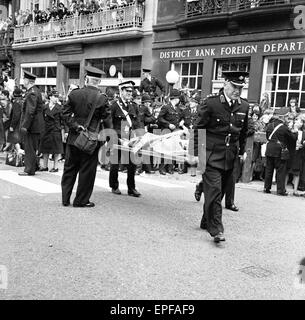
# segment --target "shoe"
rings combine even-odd
[[[179,170],[178,173],[179,174],[181,175],[185,173],[184,170]]]
[[[73,204],[73,207],[78,208],[91,208],[95,207],[95,204],[91,202],[86,203],[88,204]]]
[[[42,172],[47,172],[50,170],[47,168],[39,168],[39,170],[37,171]]]
[[[66,202],[68,203],[64,202],[61,204],[65,207],[69,207],[71,205],[70,202]]]
[[[128,190],[128,195],[131,196],[135,197],[139,197],[142,195],[135,189],[131,190]]]
[[[201,229],[203,230],[207,230],[207,225],[205,223],[201,223],[200,226]]]
[[[219,232],[214,238],[214,242],[217,243],[224,241],[225,241],[225,237],[224,237],[222,232]]]
[[[234,204],[230,205],[227,206],[226,204],[225,208],[229,210],[237,212],[238,210],[239,212],[239,208]]]
[[[158,172],[161,174],[159,175],[166,175],[166,172],[162,170]]]
[[[264,191],[263,192],[267,194],[271,194],[271,191],[268,189],[264,189]]]
[[[288,192],[286,191],[284,192],[278,192],[277,195],[282,196],[288,196]]]
[[[172,170],[168,172],[169,174],[173,175],[174,173],[174,171]]]
[[[36,174],[30,174],[26,172],[21,172],[17,174],[20,176],[33,176]]]
[[[118,188],[116,189],[112,189],[112,193],[117,195],[121,195],[122,194],[120,190]]]
[[[146,174],[155,174],[155,171],[145,171]]]
[[[199,187],[199,184],[196,185],[196,189],[194,195],[194,196],[197,202],[198,200],[198,203],[201,199],[202,192],[201,191]]]
[[[59,171],[59,169],[53,169],[55,168],[52,169],[48,172],[53,173],[58,173]]]

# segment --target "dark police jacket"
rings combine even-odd
[[[169,104],[165,105],[162,107],[158,117],[158,122],[160,129],[167,129],[169,128],[169,124],[172,124],[176,126],[177,129],[179,127],[179,123],[181,120],[181,114],[180,114],[178,109],[174,107],[173,106],[171,103],[167,103]]]
[[[141,125],[138,112],[138,108],[136,104],[132,102],[124,103],[120,97],[118,100],[114,102],[111,106],[111,114],[113,126],[113,129],[116,131],[118,138],[121,138],[125,131],[125,128],[128,128],[129,133],[133,130],[140,129]],[[121,107],[127,112],[131,120],[132,124],[131,127],[129,124],[126,117],[121,108]]]
[[[161,91],[163,95],[165,93],[165,89],[164,86],[161,81],[154,77],[153,78],[152,76],[151,81],[150,80],[146,78],[142,80],[139,89],[140,93],[143,93],[143,91],[153,96],[157,96],[156,90],[157,91],[158,86]]]
[[[266,150],[266,154],[264,155],[271,157],[281,157],[281,153],[282,147],[287,147],[285,148],[291,149],[292,144],[294,146],[297,139],[297,134],[292,133],[289,129],[281,120],[273,118],[267,126],[266,131],[266,137],[268,141],[270,139],[269,138],[272,133],[276,127],[280,124],[282,124],[282,126],[278,128],[271,138],[271,140],[267,142]]]
[[[20,122],[21,116],[22,111],[23,101],[21,97],[17,97],[19,98],[15,98],[13,102],[12,107],[10,118],[10,127],[11,127],[15,130],[19,129]]]
[[[205,99],[198,109],[198,115],[194,125],[194,135],[191,135],[190,148],[194,147],[194,155],[200,157],[203,164],[222,170],[229,170],[233,168],[236,157],[244,154],[248,128],[248,119],[249,105],[246,100],[241,99],[232,106],[229,105],[222,91],[220,94]],[[204,132],[197,131],[201,129],[206,129],[206,141],[203,140]]]
[[[26,128],[29,133],[40,134],[44,131],[44,125],[43,110],[44,106],[42,98],[41,93],[37,86],[33,86],[26,92],[24,100],[22,113],[21,120],[21,128]]]
[[[141,127],[147,127],[148,131],[148,132],[152,133],[154,128],[157,128],[157,119],[149,109],[149,108],[143,105],[141,105],[139,109],[139,117],[140,119]]]
[[[72,91],[69,96],[68,100],[63,108],[63,118],[69,129],[69,133],[67,141],[67,144],[73,145],[75,141],[79,134],[77,131],[78,126],[80,125],[84,126],[86,123],[91,110],[95,105],[96,107],[93,117],[88,129],[89,131],[96,132],[97,126],[101,124],[101,120],[104,120],[104,124],[105,128],[111,128],[110,108],[109,106],[107,97],[103,94],[96,88],[92,86],[88,86],[81,89],[77,89]]]

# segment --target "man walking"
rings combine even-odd
[[[78,185],[75,200],[74,198],[73,207],[79,207],[92,208],[95,204],[89,201],[93,191],[98,163],[98,155],[99,147],[96,148],[93,154],[89,154],[77,148],[74,143],[82,130],[85,130],[85,125],[91,113],[93,112],[92,119],[88,127],[88,131],[93,132],[98,132],[101,124],[101,120],[105,120],[103,124],[107,127],[111,127],[110,114],[110,110],[107,97],[99,92],[98,88],[103,71],[89,66],[85,68],[86,73],[85,84],[85,88],[73,90],[69,95],[68,100],[63,109],[63,116],[69,128],[69,134],[67,140],[65,160],[64,171],[61,182],[62,190],[62,202],[63,206],[70,206],[70,199],[77,176],[79,173]]]
[[[194,154],[196,158],[192,160],[198,161],[198,136],[203,134],[202,130],[206,130],[206,159],[204,159],[206,164],[206,169],[203,175],[203,190],[205,199],[204,208],[204,212],[201,223],[201,228],[207,230],[214,239],[215,242],[225,241],[224,232],[224,228],[222,222],[222,210],[221,201],[225,190],[232,179],[234,164],[238,155],[245,160],[246,157],[245,148],[248,124],[248,116],[249,104],[240,97],[242,89],[245,84],[245,78],[249,74],[245,72],[224,72],[223,74],[225,79],[224,90],[218,95],[207,98],[199,108],[198,116],[194,128]]]
[[[36,153],[39,147],[40,137],[44,129],[43,106],[43,102],[40,90],[38,88],[35,84],[36,77],[37,76],[27,71],[24,71],[24,85],[27,90],[25,95],[22,113],[21,121],[20,132],[23,137],[25,156],[24,163],[25,161],[25,167],[24,172],[19,173],[20,176],[33,176],[38,168],[37,159]]]

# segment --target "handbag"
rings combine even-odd
[[[88,130],[88,128],[91,122],[94,113],[96,109],[96,105],[93,105],[91,109],[90,113],[86,122],[85,127],[84,125],[85,130],[82,130],[79,134],[74,143],[74,146],[78,148],[80,150],[90,155],[92,155],[96,149],[98,144],[98,142],[99,124],[98,124],[95,132],[92,132]],[[99,97],[98,95],[96,101],[96,103]]]
[[[24,155],[20,154],[19,155],[15,148],[13,150],[8,153],[7,152],[6,160],[5,164],[10,166],[17,167],[23,167],[24,165]]]

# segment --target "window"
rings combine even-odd
[[[288,106],[290,98],[296,98],[300,107],[305,109],[305,58],[301,57],[294,57],[292,58],[269,58],[265,60],[262,91],[269,94],[271,102],[271,106],[279,108]]]
[[[180,75],[179,81],[175,86],[180,88],[184,88],[186,87],[192,90],[198,89],[201,93],[202,88],[203,74],[203,62],[184,62],[182,63],[174,63],[174,68],[176,72]]]
[[[215,80],[221,80],[223,81],[222,73],[225,71],[241,71],[250,72],[250,59],[248,58],[246,59],[242,59],[218,60],[216,64],[216,71]]]
[[[142,56],[132,56],[130,57],[110,58],[96,59],[86,60],[89,64],[102,70],[106,73],[106,78],[117,78],[120,71],[124,78],[141,78],[141,72]],[[110,67],[115,65],[116,70],[116,74],[112,76],[110,74]]]
[[[56,89],[56,85],[57,63],[55,62],[47,62],[45,63],[35,63],[21,64],[21,80],[20,84],[22,84],[23,75],[23,71],[27,71],[32,73],[36,75],[37,76],[36,83],[42,91],[46,92],[51,89],[55,87]]]

